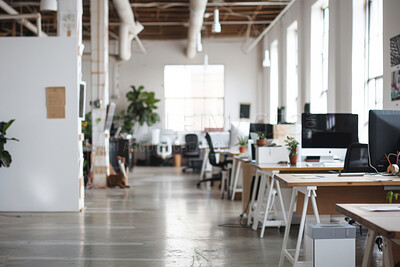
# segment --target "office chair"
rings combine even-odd
[[[227,171],[227,166],[228,164],[232,164],[232,160],[227,160],[227,157],[228,153],[225,154],[224,161],[217,162],[216,157],[217,152],[215,152],[211,138],[211,137],[208,132],[207,134],[206,132],[206,139],[209,146],[209,152],[208,159],[211,165],[215,167],[218,167],[225,171]],[[201,180],[197,184],[199,187],[201,183],[206,182],[221,181],[222,179],[222,173],[220,173],[210,178]]]
[[[169,137],[163,136],[160,141],[157,145],[157,156],[159,156],[163,161],[164,164],[165,162],[168,166],[168,159],[172,157],[172,145],[171,141]]]
[[[198,142],[198,136],[195,134],[187,134],[185,137],[185,147],[183,153],[183,157],[188,158],[188,166],[181,171],[185,172],[190,169],[194,170],[193,171],[193,172],[197,170],[198,172],[201,168],[201,164],[202,160],[197,158],[199,158],[201,154],[201,151]]]
[[[369,162],[368,146],[367,144],[355,143],[351,143],[347,149],[345,159],[343,173],[358,172],[374,172],[373,168],[370,167]]]

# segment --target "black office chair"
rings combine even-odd
[[[369,161],[368,146],[367,144],[355,143],[351,143],[347,149],[344,165],[343,173],[360,172],[374,172],[374,168],[370,167]]]
[[[188,166],[181,171],[185,172],[192,168],[193,172],[202,170],[201,169],[202,164],[202,160],[198,158],[201,156],[201,151],[199,145],[198,138],[196,134],[187,134],[185,137],[185,146],[183,152],[183,157],[188,158]]]
[[[208,159],[209,161],[212,166],[221,168],[223,170],[227,170],[227,166],[228,164],[232,164],[233,161],[227,159],[228,153],[224,153],[224,161],[217,162],[216,159],[216,153],[214,149],[211,137],[207,132],[206,134],[206,139],[209,146],[209,152]],[[199,187],[201,183],[206,182],[221,181],[222,179],[222,174],[221,172],[216,175],[210,178],[201,180],[197,184]]]

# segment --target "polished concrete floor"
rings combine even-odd
[[[86,190],[86,209],[81,213],[29,213],[16,214],[12,213],[0,214],[0,266],[277,266],[284,235],[276,228],[268,228],[263,239],[259,239],[259,232],[240,226],[239,219],[241,208],[241,201],[220,200],[217,189],[210,189],[205,186],[199,189],[195,185],[199,175],[189,174],[182,175],[180,169],[171,167],[157,168],[136,167],[129,177],[130,189],[96,189]],[[360,263],[365,238],[358,235],[357,244],[357,267]],[[373,266],[381,266],[381,255],[376,251]],[[295,227],[290,242],[293,247],[296,237]],[[290,266],[287,261],[285,266]]]

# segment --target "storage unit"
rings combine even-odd
[[[355,227],[344,223],[333,223],[329,224],[307,224],[305,233],[306,237],[306,255],[307,261],[312,261],[312,267],[335,267],[339,266],[348,267],[354,267],[356,260],[355,254],[356,252],[355,241],[356,235],[356,231]]]

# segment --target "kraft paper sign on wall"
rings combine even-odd
[[[61,118],[65,118],[65,108],[66,102],[65,91],[65,87],[46,87],[46,100],[47,114],[47,118],[52,119]]]

